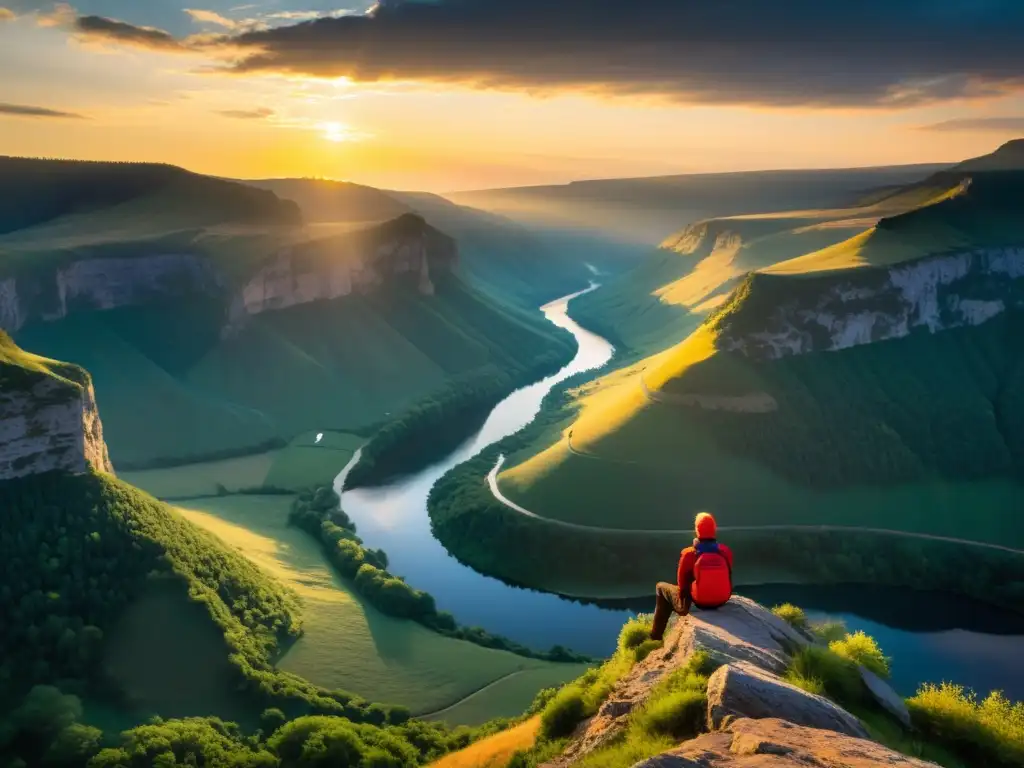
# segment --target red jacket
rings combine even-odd
[[[694,568],[697,556],[694,545],[683,550],[680,557],[677,574],[677,581],[682,599],[692,599],[692,587],[694,580]],[[718,543],[719,552],[724,556],[728,563],[731,571],[733,567],[733,555],[730,548],[726,544]]]

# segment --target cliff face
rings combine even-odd
[[[60,470],[77,473],[93,468],[100,471],[113,472],[103,435],[102,426],[91,381],[86,373],[79,371],[83,384],[43,372],[18,371],[18,376],[11,376],[7,365],[2,365],[4,374],[0,382],[0,481],[53,470]]]
[[[306,303],[368,292],[394,280],[409,280],[421,294],[431,295],[434,291],[434,280],[439,273],[451,270],[457,261],[457,252],[454,241],[428,226],[420,217],[408,214],[381,227],[350,237],[330,240],[285,250],[264,266],[234,295],[230,306],[228,331],[235,328],[249,316]]]
[[[818,276],[789,277],[755,274],[741,290],[746,292],[734,310],[716,320],[721,330],[718,347],[757,359],[771,359],[823,351],[835,351],[859,345],[904,337],[914,332],[931,332],[980,324],[1009,309],[1024,307],[1024,248],[1012,247],[969,250],[927,257],[888,268],[865,268]]]
[[[0,325],[7,331],[16,331],[29,321],[38,320],[50,321],[60,319],[76,311],[95,309],[104,310],[136,305],[171,296],[185,296],[196,293],[213,294],[222,289],[223,281],[208,261],[199,256],[188,254],[156,254],[125,258],[103,258],[85,259],[50,270],[9,277],[0,282]]]
[[[421,293],[433,294],[435,277],[454,268],[458,257],[454,241],[431,227],[419,216],[406,215],[378,227],[285,248],[255,271],[239,288],[233,288],[213,258],[195,253],[142,254],[118,258],[85,258],[52,268],[31,270],[0,280],[0,328],[14,333],[29,322],[59,320],[77,311],[106,310],[164,300],[185,300],[197,296],[222,296],[226,306],[225,328],[231,330],[251,315],[373,290],[393,280],[410,279]]]

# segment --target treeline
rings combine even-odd
[[[158,717],[113,737],[81,722],[82,710],[80,699],[49,686],[36,686],[0,722],[0,763],[11,768],[170,768],[177,765],[204,768],[325,768],[329,766],[356,768],[413,768],[468,745],[475,740],[508,727],[513,723],[499,719],[478,728],[447,729],[443,724],[412,720],[387,726],[359,723],[342,717],[306,716],[290,719],[279,709],[264,710],[258,731],[246,734],[237,725],[213,717],[164,720]]]
[[[540,357],[533,365],[504,372],[492,368],[458,377],[442,392],[421,399],[403,414],[380,429],[363,448],[359,463],[352,469],[346,481],[346,488],[380,485],[395,477],[416,472],[455,449],[484,422],[495,405],[516,389],[557,372],[567,361],[566,355],[558,351],[552,351]]]
[[[586,662],[592,659],[556,645],[546,652],[538,652],[506,638],[494,635],[481,628],[460,626],[450,613],[438,610],[434,599],[430,594],[413,588],[402,579],[389,573],[387,556],[382,550],[366,548],[357,534],[355,525],[341,509],[339,496],[329,486],[300,494],[293,503],[288,522],[308,532],[319,541],[327,558],[342,576],[351,582],[356,591],[384,614],[413,620],[428,628],[445,636],[468,641],[484,647],[508,651],[525,657],[557,662]]]

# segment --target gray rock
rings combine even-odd
[[[799,726],[779,719],[741,719],[733,722],[724,730],[699,736],[666,753],[637,763],[632,768],[893,768],[935,768],[934,764],[902,755],[874,742],[830,731]]]
[[[744,597],[734,596],[724,607],[713,611],[697,611],[679,622],[683,624],[678,643],[685,657],[696,650],[703,649],[723,662],[744,661],[761,668],[780,674],[787,668],[792,651],[811,643],[810,639],[758,603]]]
[[[865,685],[877,703],[898,720],[908,731],[912,726],[911,717],[904,701],[888,683],[877,675],[861,665],[860,672]]]
[[[779,676],[746,662],[738,662],[721,667],[713,674],[708,683],[708,727],[717,730],[727,716],[750,718],[780,718],[798,725],[835,731],[859,738],[868,738],[868,733],[857,718],[827,699],[807,692],[783,680]]]

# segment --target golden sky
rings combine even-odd
[[[324,67],[290,47],[267,67],[247,53],[244,66],[224,67],[225,54],[195,35],[240,35],[238,45],[279,45],[260,36],[281,29],[263,21],[248,32],[236,21],[260,6],[274,6],[287,23],[328,12],[275,2],[228,6],[202,11],[160,7],[181,17],[173,27],[139,18],[122,28],[81,22],[88,8],[10,2],[0,18],[0,154],[91,159],[162,161],[209,174],[242,178],[313,176],[343,179],[380,187],[437,191],[564,182],[572,179],[772,168],[837,167],[957,160],[987,152],[1003,141],[1024,134],[1024,105],[1012,77],[1001,74],[997,85],[934,88],[925,98],[875,98],[873,88],[896,94],[891,84],[857,80],[841,98],[800,98],[801,83],[794,83],[795,97],[770,81],[762,99],[730,75],[743,63],[730,62],[686,82],[650,85],[650,74],[605,88],[601,69],[585,77],[553,61],[551,82],[518,71],[512,52],[451,61],[440,74],[420,61],[374,62],[374,77],[335,76],[355,66],[347,59]],[[703,82],[725,77],[729,87],[712,89]],[[477,74],[478,61],[501,63]],[[99,10],[118,10],[113,0]],[[687,64],[665,61],[666,69]]]

